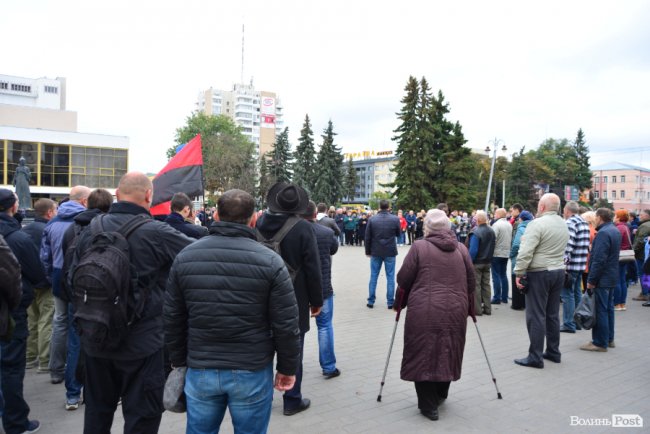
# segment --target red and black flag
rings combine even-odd
[[[203,163],[201,143],[201,136],[199,134],[186,144],[168,163],[156,176],[153,180],[153,200],[150,212],[153,215],[165,215],[170,213],[170,200],[175,193],[182,192],[186,194],[190,197],[202,196],[204,192],[202,176],[202,169]]]

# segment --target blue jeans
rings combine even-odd
[[[273,373],[272,362],[264,368],[257,371],[221,369],[198,369],[188,368],[184,390],[187,402],[187,434],[209,434],[218,432],[227,407],[230,412],[235,433],[266,433],[270,419],[273,394]]]
[[[340,233],[338,237],[339,243],[341,246],[345,244],[345,233],[344,229],[340,229]]]
[[[68,400],[72,400],[80,398],[82,386],[77,380],[75,375],[78,361],[80,354],[80,338],[76,331],[73,323],[74,315],[73,305],[70,303],[68,307],[68,322],[67,351],[64,377],[66,390],[66,397]]]
[[[607,348],[610,341],[614,341],[614,307],[613,298],[615,288],[606,288],[598,287],[594,289],[595,296],[596,318],[596,323],[592,331],[592,340],[593,344],[600,347]]]
[[[394,256],[388,257],[371,256],[371,275],[369,285],[369,291],[368,304],[373,305],[376,299],[375,295],[378,278],[381,268],[383,262],[384,264],[387,281],[387,305],[392,306],[394,302],[395,276],[395,267],[396,259]]]
[[[626,304],[627,290],[627,281],[626,274],[628,266],[628,263],[624,262],[619,264],[619,279],[618,284],[615,289],[614,298],[614,305],[622,304]]]
[[[509,284],[507,274],[507,268],[508,258],[494,257],[492,260],[492,265],[491,267],[493,283],[493,302],[502,302],[507,303],[508,301]]]
[[[571,287],[567,288],[562,288],[561,293],[563,320],[562,329],[566,329],[574,331],[576,330],[576,325],[574,319],[574,312],[581,299],[582,292],[581,291],[581,283],[582,271],[569,271]]]
[[[334,296],[332,295],[323,301],[322,309],[320,313],[316,318],[316,322],[318,330],[319,356],[319,361],[323,374],[330,374],[336,370],[336,359],[334,351],[334,335],[332,323],[333,313],[333,300]]]

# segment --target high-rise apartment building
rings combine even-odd
[[[280,133],[284,127],[283,118],[283,108],[279,97],[273,92],[256,90],[251,83],[250,85],[242,84],[235,84],[232,90],[228,91],[210,88],[198,94],[197,109],[209,115],[224,115],[229,117],[242,128],[242,133],[255,144],[257,157],[270,151],[276,139],[276,135]]]

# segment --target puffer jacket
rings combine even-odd
[[[370,218],[367,225],[365,235],[365,249],[366,255],[381,257],[393,257],[398,255],[396,237],[399,237],[401,233],[400,226],[400,221],[398,217],[390,214],[388,211],[380,211],[378,214]]]
[[[288,272],[281,257],[270,249],[257,242],[255,232],[244,225],[226,222],[214,222],[210,229],[210,235],[185,248],[177,257],[171,269],[164,306],[165,341],[173,366],[186,366],[199,369],[232,369],[259,370],[265,366],[278,354],[277,371],[286,375],[294,375],[297,369],[300,351],[300,336],[296,298]]]
[[[619,257],[621,242],[621,235],[618,229],[610,221],[597,227],[597,232],[593,242],[590,254],[589,267],[589,272],[587,282],[597,287],[613,288],[618,284],[619,278]]]
[[[339,244],[333,230],[312,221],[312,228],[314,231],[316,238],[320,261],[321,269],[323,298],[324,300],[333,295],[333,290],[331,282],[331,267],[332,261],[331,256],[337,253]]]

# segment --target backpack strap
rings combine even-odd
[[[269,240],[275,242],[280,244],[289,232],[301,219],[295,215],[291,215],[285,222],[278,232]]]
[[[143,225],[151,221],[151,219],[147,219],[144,215],[140,214],[135,216],[122,225],[122,226],[115,231],[119,233],[126,239],[138,228]]]

